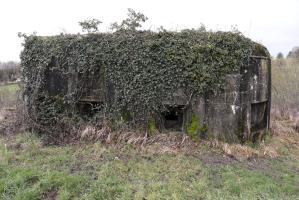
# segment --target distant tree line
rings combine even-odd
[[[19,64],[18,62],[10,61],[8,62],[0,62],[0,82],[3,83],[12,82],[16,81],[19,77]]]
[[[299,47],[295,47],[290,51],[289,52],[286,57],[287,58],[291,58],[295,59],[299,61]],[[279,52],[276,57],[276,59],[283,59],[285,57],[283,53],[281,52]]]
[[[294,58],[298,60],[299,60],[299,47],[294,47],[293,50],[288,53],[287,58]]]
[[[283,53],[279,52],[276,57],[278,59],[283,59],[284,57]]]

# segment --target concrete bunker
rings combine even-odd
[[[236,141],[257,140],[261,134],[269,129],[270,119],[271,87],[271,63],[268,55],[266,49],[256,49],[250,57],[249,64],[241,67],[239,73],[231,74],[226,75],[223,92],[216,95],[204,95],[195,100],[195,104],[191,105],[187,105],[187,99],[185,98],[184,90],[179,90],[174,96],[173,102],[177,106],[169,106],[169,102],[165,102],[168,112],[161,112],[161,119],[162,123],[159,127],[165,130],[174,131],[185,131],[191,122],[192,115],[196,115],[198,120],[199,127],[207,127],[203,137],[208,135],[229,141]],[[59,93],[71,93],[76,86],[73,84],[81,84],[82,91],[79,96],[79,100],[76,108],[84,115],[91,116],[91,112],[100,110],[101,106],[109,101],[113,96],[113,88],[105,87],[105,75],[103,69],[99,67],[92,71],[76,73],[66,79],[58,73],[54,71],[46,71],[46,86],[50,95],[56,95]],[[204,134],[198,129],[198,135]]]
[[[148,118],[143,121],[150,120],[154,121],[159,130],[177,131],[189,133],[192,129],[192,134],[201,137],[213,137],[232,142],[256,141],[269,129],[270,119],[271,89],[271,67],[270,56],[266,48],[240,36],[228,33],[198,33],[193,31],[184,33],[164,33],[158,34],[149,32],[127,33],[116,40],[120,33],[77,36],[37,37],[29,38],[26,44],[23,59],[23,66],[26,72],[23,78],[29,80],[26,84],[27,99],[34,97],[34,103],[28,102],[28,108],[38,114],[43,108],[42,99],[48,98],[50,103],[58,100],[63,108],[62,115],[92,117],[94,113],[101,113],[103,108],[111,108],[122,99],[127,100],[116,109],[122,116],[122,112],[134,119],[136,115],[135,106],[147,106],[147,102],[159,105],[150,107],[143,113],[142,108],[137,111],[141,114],[146,114]],[[196,83],[205,77],[201,70],[208,75],[216,75],[201,85]],[[35,45],[39,43],[43,50],[40,56],[35,54]],[[214,94],[196,88],[208,88],[211,83]],[[190,76],[179,76],[180,72],[189,73],[196,78],[195,82]],[[245,41],[241,47],[231,37]],[[190,44],[189,39],[190,33],[197,40]],[[203,57],[217,62],[202,62]],[[126,87],[131,87],[130,94],[126,96]],[[164,86],[150,92],[152,88],[157,88],[156,84]],[[221,89],[217,90],[215,84],[222,85]],[[139,50],[133,47],[137,41]],[[137,80],[138,84],[130,85],[130,83]],[[219,41],[224,45],[217,48]],[[147,99],[142,99],[143,95],[143,90]],[[209,44],[217,45],[211,49]],[[122,75],[129,78],[122,80]],[[175,84],[181,80],[185,83]],[[221,77],[218,83],[216,77]],[[209,71],[203,71],[208,68],[212,69]],[[176,78],[169,81],[172,76]],[[152,99],[150,94],[155,94]],[[144,63],[143,58],[148,59]],[[159,74],[167,75],[159,77]],[[39,94],[42,98],[39,102]],[[220,54],[219,63],[217,59]],[[35,69],[39,69],[38,74]],[[155,77],[151,74],[155,72]]]
[[[271,85],[271,72],[270,59],[266,53],[266,49],[255,50],[250,57],[250,64],[241,67],[239,73],[226,75],[223,93],[215,95],[205,95],[195,100],[195,104],[191,106],[187,106],[187,101],[184,97],[184,90],[179,90],[174,99],[176,106],[168,107],[168,111],[161,113],[162,119],[162,129],[173,131],[186,131],[188,124],[190,123],[192,114],[198,116],[198,125],[207,127],[206,134],[229,141],[242,141],[251,140],[255,141],[261,134],[269,129],[270,119]],[[76,84],[82,83],[82,91],[79,98],[77,109],[83,114],[89,115],[91,112],[99,110],[100,107],[113,96],[113,89],[108,89],[104,83],[105,76],[101,68],[96,68],[94,72],[84,72],[75,74],[65,79],[58,73],[54,71],[46,72],[48,77],[46,83],[48,92],[52,95],[56,95],[59,93],[71,93]],[[166,108],[169,102],[165,102]]]

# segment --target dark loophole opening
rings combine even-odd
[[[268,117],[267,108],[267,101],[263,102],[253,103],[251,105],[251,131],[254,132],[262,130],[267,128],[267,121]]]
[[[92,117],[101,110],[102,106],[102,104],[98,102],[80,102],[77,104],[77,108],[81,116],[89,118]]]
[[[163,113],[164,124],[164,128],[168,130],[175,131],[182,131],[183,123],[183,106],[172,106],[167,108],[168,110],[168,111]]]

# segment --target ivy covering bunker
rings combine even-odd
[[[30,127],[39,132],[55,137],[57,133],[72,134],[70,130],[70,122],[87,121],[100,127],[103,121],[108,120],[112,122],[123,118],[132,128],[141,127],[150,128],[152,133],[153,126],[163,132],[163,113],[171,112],[171,109],[178,107],[182,110],[182,123],[180,131],[194,134],[190,127],[185,131],[186,123],[195,128],[193,113],[197,113],[202,100],[220,96],[228,90],[226,84],[228,75],[240,75],[244,69],[248,71],[252,56],[258,48],[259,56],[268,58],[269,54],[265,48],[245,37],[239,32],[206,31],[202,29],[196,30],[183,30],[178,32],[166,31],[155,32],[148,30],[138,30],[139,24],[148,18],[136,12],[120,24],[114,24],[115,32],[109,33],[102,33],[89,31],[85,34],[64,34],[53,36],[25,36],[24,49],[21,54],[21,70],[24,87],[23,95],[26,104],[28,123]],[[230,140],[247,140],[249,136],[244,136],[246,127],[243,127],[243,136],[223,137]],[[208,127],[207,119],[203,117],[205,127]],[[228,108],[232,111],[232,106],[240,106],[228,104]],[[92,20],[97,26],[101,21]],[[87,27],[86,20],[83,24]],[[237,110],[233,109],[235,115]],[[98,30],[93,26],[93,30]]]

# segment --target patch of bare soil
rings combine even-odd
[[[51,190],[47,192],[43,193],[42,198],[42,199],[47,200],[56,200],[58,195],[58,194],[57,190],[53,189],[55,190]]]
[[[1,108],[0,111],[0,134],[6,135],[10,135],[16,133],[18,133],[22,128],[22,122],[20,116],[18,116],[19,112],[20,111],[15,108]]]
[[[265,171],[265,172],[270,170],[271,168],[270,160],[265,158],[255,158],[253,159],[249,159],[243,163],[248,169],[252,170]]]
[[[203,154],[199,156],[199,158],[203,163],[204,165],[211,166],[224,166],[228,165],[239,164],[249,169],[249,170],[268,171],[270,168],[270,163],[269,159],[263,158],[249,158],[245,160],[239,160],[232,156],[228,156],[224,154],[210,152],[208,153],[203,153]]]
[[[229,165],[237,163],[239,163],[240,162],[233,157],[229,156],[227,156],[223,154],[222,155],[217,153],[207,152],[209,153],[203,153],[203,154],[199,156],[199,159],[204,163],[202,164],[214,166]]]

